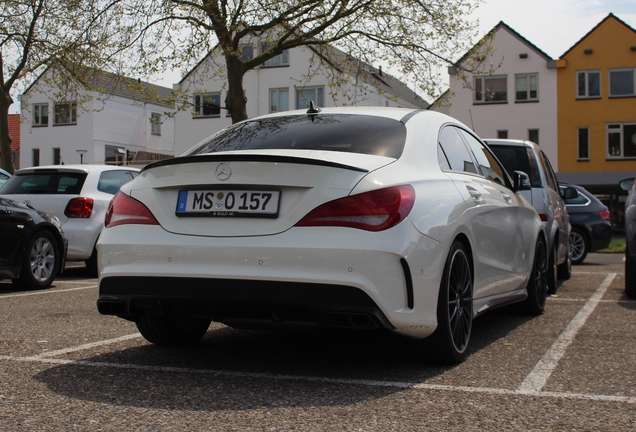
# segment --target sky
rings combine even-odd
[[[470,19],[479,20],[479,34],[475,41],[486,34],[501,20],[552,58],[557,59],[607,16],[610,12],[636,30],[636,0],[483,0]],[[153,83],[170,88],[181,79],[180,71],[168,71],[148,79]],[[14,103],[11,108],[12,113],[19,113],[19,103]],[[465,53],[458,53],[458,58]]]
[[[486,0],[478,8],[474,16],[480,20],[481,35],[483,36],[500,21],[504,22],[540,49],[556,60],[575,44],[611,12],[631,27],[636,29],[636,0]]]

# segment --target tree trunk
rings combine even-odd
[[[12,143],[12,139],[9,133],[9,109],[13,102],[9,92],[5,92],[3,88],[0,87],[0,154],[2,162],[1,165],[3,169],[12,174],[14,173],[15,169],[13,161]]]
[[[235,57],[230,56],[226,56],[228,84],[228,93],[225,101],[225,105],[231,114],[233,124],[247,119],[248,118],[246,106],[247,104],[247,99],[243,87],[243,80],[245,72],[241,61]]]

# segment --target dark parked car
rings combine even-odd
[[[11,174],[4,170],[0,168],[0,188],[4,185],[11,176]]]
[[[529,141],[506,139],[486,139],[485,141],[510,175],[517,171],[525,172],[529,177],[531,189],[519,192],[537,211],[549,236],[549,294],[555,293],[557,288],[557,278],[565,280],[570,279],[572,265],[569,242],[570,234],[570,225],[564,201],[560,193],[556,176],[548,158],[536,143]]]
[[[565,183],[558,183],[569,215],[570,223],[572,227],[570,235],[570,246],[573,264],[581,264],[585,259],[588,253],[607,248],[610,244],[612,229],[610,221],[610,212],[606,206],[591,193],[581,186]]]
[[[636,186],[633,177],[620,182],[620,187],[624,190],[630,191],[625,206],[625,226],[626,240],[625,263],[625,290],[628,297],[634,299],[636,298]]]
[[[0,279],[11,279],[16,284],[26,289],[40,289],[49,287],[57,275],[63,271],[66,256],[67,242],[58,218],[32,208],[25,204],[14,201],[0,196]]]

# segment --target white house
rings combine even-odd
[[[471,128],[482,138],[504,138],[530,140],[539,144],[550,160],[553,167],[558,170],[557,131],[557,84],[556,61],[503,22],[499,22],[489,33],[495,37],[491,40],[492,51],[488,53],[481,47],[481,52],[486,52],[486,57],[477,70],[466,77],[459,73],[461,65],[470,61],[470,53],[465,54],[454,66],[449,68],[449,90],[428,109],[444,112],[461,121]]]
[[[243,86],[247,99],[247,113],[250,118],[274,112],[307,108],[311,99],[319,106],[328,107],[347,105],[378,106],[394,106],[414,108],[425,108],[429,105],[403,83],[379,69],[363,64],[364,72],[355,77],[346,75],[340,67],[345,61],[353,62],[357,61],[331,46],[330,59],[338,58],[342,61],[334,67],[321,66],[317,60],[319,55],[317,51],[309,47],[299,47],[287,51],[245,74]],[[225,127],[231,125],[231,117],[223,108],[227,90],[227,80],[224,74],[224,58],[209,58],[204,59],[178,83],[174,85],[174,90],[185,94],[191,105],[186,111],[176,113],[175,155],[181,154],[200,141]],[[243,55],[250,55],[260,47],[256,44],[243,48]],[[332,74],[336,74],[342,85],[334,87]]]
[[[142,164],[152,160],[174,156],[174,105],[167,102],[172,94],[171,89],[136,80],[125,79],[119,76],[101,71],[93,71],[91,87],[100,91],[87,91],[85,86],[66,93],[51,84],[50,74],[55,72],[48,68],[21,96],[21,139],[20,168],[43,165],[70,163]]]

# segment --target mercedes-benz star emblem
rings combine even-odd
[[[221,181],[224,181],[230,178],[232,171],[228,164],[224,164],[226,163],[222,163],[217,166],[215,173],[217,179]]]

